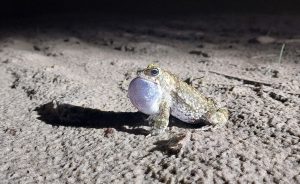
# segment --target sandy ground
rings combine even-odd
[[[300,183],[300,41],[300,17],[292,16],[208,16],[172,18],[122,18],[118,17],[107,19],[95,16],[79,19],[71,16],[64,21],[51,18],[36,20],[25,20],[0,28],[0,183],[178,183],[222,183],[226,182],[287,183]],[[150,128],[145,120],[146,116],[136,111],[127,98],[127,87],[136,70],[152,62],[157,62],[164,68],[176,74],[207,95],[216,99],[227,106],[231,112],[230,120],[225,128],[202,130],[202,125],[188,125],[173,118],[166,134],[153,137],[146,137]],[[255,38],[267,35],[275,39],[267,43],[260,43]],[[278,61],[282,44],[286,42],[281,62]]]

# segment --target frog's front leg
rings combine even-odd
[[[151,135],[157,135],[165,131],[168,126],[169,122],[170,110],[170,105],[166,101],[162,101],[159,106],[159,112],[156,114],[150,116],[148,120],[149,120],[150,127],[151,126],[152,126]]]

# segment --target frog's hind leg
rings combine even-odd
[[[227,108],[223,107],[224,108],[220,108],[214,111],[210,112],[206,115],[207,121],[208,119],[209,123],[215,126],[222,126],[226,124],[228,120],[229,116],[229,112]]]

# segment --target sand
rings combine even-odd
[[[300,16],[235,16],[225,15],[213,16],[159,17],[152,18],[126,17],[105,18],[96,15],[82,17],[74,16],[27,19],[10,23],[0,28],[0,183],[196,183],[247,183],[300,183],[300,41]],[[146,137],[150,128],[147,123],[146,116],[138,112],[132,105],[127,97],[127,88],[137,69],[153,62],[157,62],[164,68],[176,74],[205,94],[216,99],[222,105],[226,105],[231,113],[229,122],[224,128],[210,129],[201,125],[190,125],[171,118],[170,126],[166,133],[158,136]],[[283,43],[286,42],[281,61],[279,56]],[[271,37],[265,39],[260,36]]]

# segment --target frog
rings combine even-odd
[[[128,89],[128,97],[135,108],[136,107],[142,113],[149,115],[148,120],[151,127],[150,135],[158,135],[166,131],[169,124],[169,118],[171,115],[184,122],[194,124],[204,122],[209,126],[218,127],[223,126],[227,123],[229,116],[229,110],[225,107],[219,107],[215,100],[212,98],[208,97],[195,88],[184,81],[176,75],[162,68],[157,64],[149,64],[146,68],[137,70],[136,75],[137,75],[130,83]]]

